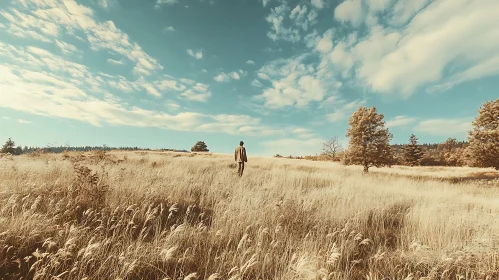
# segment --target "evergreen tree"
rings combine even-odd
[[[409,139],[409,144],[405,145],[404,150],[404,159],[407,165],[413,166],[420,165],[421,157],[422,159],[422,154],[421,149],[418,143],[418,138],[413,134],[412,133]]]
[[[0,152],[2,153],[6,153],[15,154],[15,143],[9,136],[9,138],[2,147],[1,151]]]

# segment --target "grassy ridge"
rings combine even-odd
[[[0,279],[129,279],[299,279],[442,279],[497,279],[499,275],[499,220],[499,189],[479,186],[470,181],[454,184],[433,179],[477,176],[495,178],[494,171],[469,168],[427,169],[382,168],[362,177],[359,167],[344,167],[335,163],[312,162],[281,159],[251,159],[242,178],[237,178],[231,156],[220,155],[123,152],[69,153],[58,155],[49,154],[0,158]],[[429,180],[422,180],[408,176],[425,177]]]

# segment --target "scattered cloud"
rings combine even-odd
[[[472,118],[467,119],[433,119],[425,120],[420,122],[415,126],[414,130],[428,134],[432,135],[441,136],[454,136],[459,135],[466,136],[468,131],[472,130]]]
[[[78,52],[82,52],[78,50],[76,46],[73,45],[62,41],[56,40],[56,44],[60,49],[63,54],[70,54]]]
[[[248,64],[253,65],[256,63],[254,61],[250,60],[249,60],[245,62]]]
[[[263,87],[263,85],[259,80],[255,79],[251,82],[252,87],[253,86],[258,87]]]
[[[236,72],[231,72],[233,73],[229,73],[229,75],[232,79],[237,80],[241,79],[240,78],[239,74]]]
[[[314,0],[311,2],[299,4],[293,8],[288,5],[287,1],[280,1],[279,5],[270,9],[270,14],[266,17],[266,21],[270,24],[270,31],[267,32],[267,37],[274,41],[282,40],[294,43],[299,42],[302,38],[307,36],[306,32],[314,25],[317,24],[317,20],[318,14],[317,9],[321,9],[324,3],[320,0]]]
[[[2,119],[6,120],[10,120],[10,118],[5,116],[3,116]]]
[[[390,9],[390,0],[372,0],[366,1],[367,6],[362,9],[361,0],[348,0],[337,6],[334,13],[335,19],[355,26],[367,25],[367,35],[355,31],[348,36],[340,35],[336,28],[331,40],[333,47],[329,52],[331,45],[325,45],[326,41],[321,41],[317,48],[321,53],[322,64],[327,66],[336,76],[346,78],[351,77],[359,84],[372,91],[384,94],[392,94],[404,97],[412,95],[416,90],[428,87],[428,91],[442,91],[464,82],[499,74],[499,41],[495,39],[499,36],[499,28],[495,11],[499,9],[499,1],[487,0],[483,2],[460,0],[450,2],[444,1],[400,1]],[[387,11],[382,21],[380,11]],[[425,48],[429,45],[436,46],[431,48]]]
[[[242,75],[246,75],[246,72],[242,70],[239,70],[239,73],[235,71],[233,72],[228,73],[222,72],[218,75],[213,78],[215,81],[220,82],[229,82],[231,79],[236,80],[240,80],[240,74]]]
[[[194,85],[196,82],[193,80],[185,78],[181,78],[178,80],[184,84],[190,85]]]
[[[213,115],[191,112],[180,112],[176,114],[170,114],[149,110],[128,104],[115,96],[102,94],[106,92],[100,88],[96,91],[90,90],[93,81],[84,79],[74,80],[75,84],[67,83],[73,78],[60,75],[28,71],[23,66],[7,65],[0,65],[0,91],[4,93],[0,107],[7,108],[40,116],[76,120],[97,126],[108,125],[118,125],[138,127],[153,127],[173,130],[226,133],[236,135],[258,135],[263,132],[265,135],[278,134],[281,129],[267,126],[262,124],[260,119],[244,115],[231,115],[223,114]],[[202,102],[211,94],[207,85],[196,83],[191,88],[184,91],[181,96],[187,99]],[[168,109],[176,109],[180,108],[174,103],[166,103]]]
[[[305,128],[296,128],[292,130],[292,133],[296,135],[298,138],[303,139],[308,139],[312,138],[317,136],[316,135],[313,130]]]
[[[123,65],[126,63],[122,60],[115,60],[110,58],[106,60],[108,61],[107,62],[111,64],[119,65]]]
[[[201,51],[194,52],[192,49],[188,49],[187,52],[190,56],[199,60],[200,58],[201,60],[203,56],[203,52]]]
[[[112,51],[135,63],[134,73],[138,75],[150,75],[164,69],[156,60],[143,51],[141,47],[136,43],[130,41],[129,37],[114,25],[113,21],[98,22],[95,17],[91,9],[77,3],[73,0],[55,1],[23,0],[19,5],[8,10],[3,10],[0,14],[8,21],[7,31],[12,35],[23,38],[30,38],[48,43],[55,42],[63,32],[76,38],[82,38],[74,34],[78,32],[84,34],[86,41],[89,45],[90,49],[94,51]],[[69,50],[72,48],[68,45],[62,47]]]
[[[202,102],[207,102],[207,100],[211,97],[211,93],[209,92],[197,92],[192,89],[189,89],[181,94],[181,96],[188,100]]]
[[[180,105],[171,101],[170,101],[165,104],[166,108],[170,110],[171,111],[176,111],[180,109],[181,107]]]
[[[178,0],[157,0],[155,6],[156,9],[160,8],[163,5],[172,5],[178,3]]]
[[[326,119],[330,122],[332,123],[344,120],[349,118],[353,112],[359,108],[360,107],[365,105],[367,101],[364,99],[360,100],[356,100],[348,103],[342,100],[338,100],[337,104],[335,107],[334,112],[327,114],[326,115]]]
[[[254,97],[254,100],[262,102],[267,108],[276,109],[287,107],[305,108],[310,102],[321,102],[325,97],[334,93],[338,84],[331,78],[326,75],[324,71],[317,71],[315,65],[303,63],[310,54],[304,54],[288,59],[277,59],[266,64],[259,70],[257,75],[259,79],[271,81],[272,87],[264,88],[263,93]]]
[[[387,126],[385,127],[393,128],[402,126],[406,126],[415,122],[417,120],[414,118],[412,118],[404,116],[397,116],[392,119],[386,121],[385,125]]]
[[[115,7],[119,5],[118,0],[96,0],[98,5],[103,8],[106,9],[114,8]]]
[[[18,119],[18,123],[23,124],[31,124],[31,121],[29,121],[22,119]]]
[[[349,0],[341,2],[335,9],[334,12],[334,18],[342,22],[348,22],[357,27],[361,23],[362,17],[362,0]]]
[[[168,26],[170,27],[165,27],[164,29],[165,31],[172,32],[176,31],[176,29],[172,26]]]
[[[311,0],[311,4],[316,8],[318,9],[322,9],[324,7],[324,3],[323,0]]]

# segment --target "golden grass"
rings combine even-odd
[[[267,158],[250,158],[242,178],[238,178],[232,155],[209,154],[118,152],[107,153],[92,152],[88,153],[42,154],[36,156],[4,157],[0,159],[0,279],[130,279],[283,279],[499,279],[499,189],[482,187],[471,182],[452,183],[434,180],[438,178],[468,177],[486,173],[487,178],[497,176],[492,170],[465,168],[372,168],[371,174],[363,175],[360,167],[342,166],[337,163]]]

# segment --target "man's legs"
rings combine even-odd
[[[241,176],[243,175],[244,167],[244,162],[239,162],[238,175]]]

